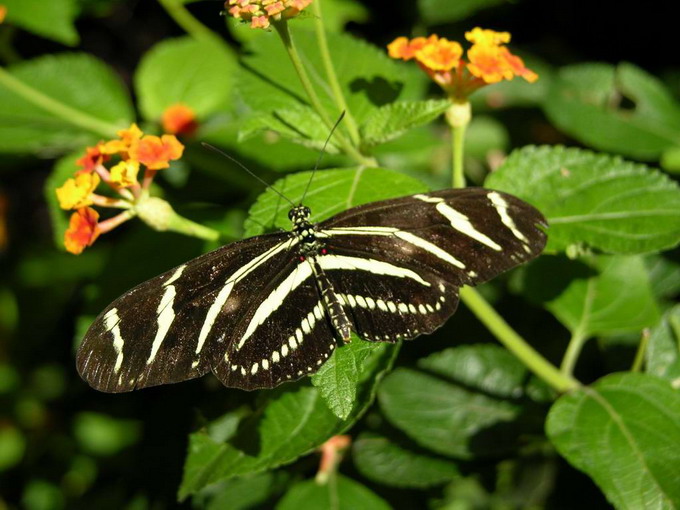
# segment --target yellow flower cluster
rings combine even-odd
[[[68,252],[78,254],[95,241],[99,235],[114,228],[134,215],[131,211],[136,203],[147,191],[157,171],[169,167],[170,161],[178,159],[182,156],[184,147],[173,134],[166,134],[161,136],[145,135],[135,123],[130,128],[119,131],[116,139],[99,142],[96,146],[86,148],[85,153],[76,163],[81,168],[60,187],[55,190],[61,209],[75,209],[65,234],[64,243]],[[99,222],[99,214],[91,206],[125,208],[124,212],[103,222]],[[120,198],[112,198],[94,193],[102,181]],[[142,184],[138,180],[138,175],[142,166],[146,167]],[[118,160],[110,169],[104,165],[113,158]]]

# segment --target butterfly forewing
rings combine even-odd
[[[184,380],[213,371],[226,386],[246,389],[269,388],[314,372],[329,358],[339,341],[348,339],[350,330],[369,341],[398,341],[434,331],[455,312],[460,286],[478,284],[537,256],[545,246],[544,218],[535,208],[510,195],[477,187],[415,195],[358,206],[316,225],[308,223],[309,210],[302,206],[291,209],[292,232],[261,236],[234,243],[193,260],[144,283],[115,300],[94,322],[78,351],[78,368],[83,378],[100,391],[116,392]]]
[[[213,351],[207,347],[224,339],[230,328],[220,329],[211,327],[217,320],[225,315],[222,302],[239,303],[239,309],[247,309],[250,304],[258,299],[259,282],[265,282],[268,275],[276,271],[271,259],[282,260],[276,255],[289,252],[286,248],[291,241],[291,234],[271,234],[230,244],[195,259],[143,283],[119,297],[98,316],[88,331],[78,350],[77,367],[80,374],[92,387],[105,392],[121,392],[144,387],[181,381],[202,375],[211,370]],[[255,273],[263,278],[250,278]],[[247,279],[249,286],[243,285]]]

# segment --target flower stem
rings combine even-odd
[[[313,10],[315,15],[315,30],[318,44],[327,77],[332,90],[336,105],[340,110],[345,112],[345,121],[347,129],[354,146],[359,146],[360,142],[360,137],[357,125],[349,109],[336,74],[331,57],[324,27],[320,0],[312,3]]]
[[[159,4],[163,7],[168,14],[184,31],[197,40],[206,40],[212,42],[223,42],[216,34],[203,24],[189,12],[181,1],[177,0],[158,0]]]
[[[583,347],[588,339],[589,338],[579,330],[573,332],[561,363],[560,369],[563,374],[570,377],[573,373],[578,357],[579,357]]]
[[[0,68],[0,85],[2,85],[27,101],[66,122],[85,130],[107,138],[115,137],[119,127],[91,116],[83,112],[58,101],[18,79],[1,67]]]
[[[497,339],[534,373],[558,392],[565,392],[578,388],[581,384],[570,375],[561,372],[552,364],[543,357],[509,326],[501,316],[484,299],[474,288],[464,287],[460,292],[461,299],[482,323],[495,335]]]
[[[464,144],[466,129],[471,119],[471,107],[469,102],[454,102],[450,108],[446,111],[446,119],[452,130],[452,188],[461,188],[465,186],[464,165]]]
[[[194,237],[208,241],[215,241],[219,240],[221,236],[220,232],[211,228],[192,221],[179,215],[175,215],[175,216],[168,226],[168,230],[183,234],[189,236]]]
[[[291,34],[286,19],[272,23],[282,40],[286,50],[312,106],[330,131],[334,127],[334,122],[330,119],[313,87],[310,79],[303,65]],[[344,153],[353,159],[359,164],[367,166],[378,166],[373,158],[369,158],[360,153],[341,133],[336,133],[335,136],[338,143]]]

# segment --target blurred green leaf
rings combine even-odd
[[[74,434],[82,449],[93,454],[104,456],[112,455],[136,443],[139,439],[141,431],[141,423],[137,421],[119,419],[103,414],[91,412],[81,412],[75,416],[74,425]]]
[[[28,481],[24,488],[22,499],[22,508],[29,510],[60,510],[65,507],[65,499],[63,494],[59,487],[55,484],[41,479],[33,479]]]
[[[0,472],[7,470],[17,464],[22,460],[26,446],[26,441],[20,430],[13,426],[5,423],[0,423]]]
[[[89,131],[72,123],[70,118],[59,117],[39,107],[0,85],[0,152],[11,153],[37,152],[50,157],[72,149],[81,150],[87,145],[95,143],[103,137],[102,129],[113,137],[117,128],[127,128],[134,118],[134,111],[128,93],[119,77],[104,63],[88,54],[80,53],[62,53],[53,55],[46,55],[10,66],[7,71],[24,84],[88,117],[101,128],[98,132]]]
[[[342,420],[346,419],[350,414],[356,401],[356,393],[360,375],[363,371],[365,359],[376,350],[384,348],[385,344],[374,343],[362,340],[353,334],[352,342],[334,351],[330,359],[320,367],[318,371],[311,378],[312,384],[318,388],[330,409],[336,416]]]
[[[325,484],[320,484],[312,480],[303,481],[293,486],[279,502],[276,507],[277,510],[388,510],[392,508],[381,498],[364,486],[357,482],[341,475],[335,475]]]
[[[75,20],[79,12],[78,0],[51,0],[47,2],[40,0],[3,0],[3,4],[7,9],[7,15],[6,22],[16,25],[39,36],[45,37],[69,46],[75,46],[79,41],[79,35],[74,25]]]
[[[573,333],[587,338],[593,335],[637,331],[655,324],[659,318],[659,312],[651,290],[648,276],[643,260],[635,256],[599,256],[589,260],[589,266],[596,270],[596,274],[585,278],[575,278],[558,297],[547,303],[547,308]]]
[[[648,272],[653,293],[659,299],[668,299],[673,300],[676,294],[680,293],[680,264],[669,259],[661,255],[650,255],[645,258],[645,265]]]
[[[329,169],[316,172],[303,202],[312,210],[311,221],[318,222],[349,208],[373,201],[426,191],[427,187],[421,181],[396,172],[380,168],[355,167],[357,168]],[[290,229],[290,221],[288,217],[289,204],[270,189],[260,195],[249,211],[249,219],[246,223],[245,237],[261,234],[268,227]],[[310,179],[312,172],[298,172],[274,183],[274,187],[286,196],[294,203],[299,203]]]
[[[0,362],[0,394],[7,394],[17,390],[21,379],[18,372],[12,365],[5,362]]]
[[[632,64],[623,63],[615,67],[607,64],[587,63],[563,67],[553,81],[545,102],[545,111],[551,121],[564,131],[585,144],[604,151],[609,151],[644,160],[658,160],[663,152],[670,148],[680,146],[680,105],[661,81]]]
[[[347,23],[351,22],[360,23],[366,22],[369,17],[369,11],[362,3],[356,0],[324,0],[322,5],[323,23],[326,30],[332,32],[341,32]]]
[[[328,38],[331,55],[349,110],[358,124],[362,124],[374,110],[380,106],[399,100],[419,99],[424,91],[425,79],[414,66],[402,66],[388,57],[385,51],[345,34],[329,33]],[[239,74],[238,89],[243,101],[248,105],[256,116],[268,115],[271,125],[275,127],[282,122],[292,123],[309,104],[298,77],[277,35],[273,33],[258,37],[254,43],[248,45],[243,62],[246,71]],[[293,27],[294,37],[311,80],[329,117],[335,120],[340,114],[326,81],[319,49],[314,33]],[[317,145],[327,139],[329,128],[324,124],[320,124],[315,128],[309,123],[304,134],[310,144]],[[287,126],[295,131],[295,124]]]
[[[31,375],[30,380],[30,390],[39,398],[43,400],[52,400],[63,395],[66,388],[66,375],[63,367],[56,364],[45,364],[36,368]]]
[[[593,385],[562,396],[551,409],[546,425],[547,434],[558,450],[572,465],[588,474],[602,490],[613,505],[619,509],[634,509],[647,508],[670,509],[680,507],[680,450],[676,447],[680,442],[680,393],[673,390],[668,382],[650,375],[630,373],[608,375]]]
[[[392,345],[372,353],[365,366],[357,391],[359,405],[355,406],[347,420],[340,420],[331,412],[318,389],[301,383],[284,385],[268,395],[255,415],[241,424],[240,433],[225,442],[216,442],[204,430],[190,435],[189,451],[185,464],[184,475],[178,496],[183,499],[211,484],[237,476],[264,471],[292,462],[301,456],[311,452],[332,436],[343,432],[353,425],[373,400],[375,389],[384,372],[390,368],[397,351]]]
[[[527,390],[521,386],[527,383],[528,374],[525,367],[508,353],[499,347],[481,344],[447,349],[418,361],[421,372],[401,367],[388,375],[379,389],[378,395],[381,408],[387,419],[419,444],[441,454],[465,459],[506,453],[516,447],[518,434],[526,434],[528,429],[537,426],[529,421],[520,427],[525,409],[521,400]]]
[[[139,99],[140,110],[146,119],[157,122],[164,110],[173,104],[182,103],[192,108],[199,118],[205,117],[226,106],[230,100],[237,68],[236,57],[227,46],[204,40],[199,40],[187,36],[160,42],[144,55],[135,75],[135,86]]]
[[[510,192],[531,203],[543,212],[550,225],[547,250],[559,251],[583,243],[606,252],[628,254],[652,252],[670,248],[680,243],[680,186],[665,175],[646,166],[625,161],[619,158],[577,149],[569,149],[559,146],[530,146],[513,152],[501,167],[487,178],[485,186]]]
[[[396,138],[411,129],[430,122],[434,120],[451,107],[450,100],[429,100],[427,101],[402,101],[386,104],[370,112],[365,121],[360,127],[362,142],[366,147],[378,145]]]
[[[662,153],[660,163],[661,168],[670,173],[677,175],[680,171],[680,147],[673,147],[666,150]]]
[[[676,305],[665,313],[661,321],[651,331],[646,351],[646,373],[669,380],[675,388],[680,388],[680,305]]]
[[[419,12],[426,24],[431,25],[449,23],[465,19],[477,11],[504,3],[507,0],[460,0],[453,2],[449,0],[418,0],[417,3]]]
[[[493,117],[484,115],[475,115],[469,125],[466,131],[465,146],[465,156],[485,160],[491,151],[505,151],[510,144],[510,137],[508,131],[504,125]]]
[[[366,433],[362,433],[352,446],[352,457],[357,470],[364,476],[374,482],[393,487],[406,488],[424,488],[441,485],[460,475],[456,464],[448,460],[415,452],[403,447],[381,435]]]

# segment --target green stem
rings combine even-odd
[[[647,346],[651,335],[649,329],[644,329],[642,332],[641,338],[632,367],[631,368],[631,372],[640,372],[644,363]]]
[[[312,106],[322,120],[327,126],[330,131],[334,127],[334,122],[330,119],[313,87],[310,79],[303,65],[295,45],[286,20],[282,20],[272,23],[282,40],[286,50]],[[335,137],[343,152],[360,164],[367,166],[378,166],[373,158],[367,158],[362,154],[340,133],[336,133]]]
[[[345,98],[334,68],[329,49],[322,17],[321,4],[320,0],[312,3],[313,10],[315,15],[315,30],[318,44],[327,77],[337,106],[340,110],[345,112],[345,121],[347,129],[354,146],[360,146],[360,137],[358,127],[350,111]]]
[[[460,290],[460,298],[482,323],[495,335],[497,339],[535,374],[542,379],[553,388],[559,392],[565,392],[578,388],[581,384],[570,375],[561,372],[532,347],[508,325],[502,317],[484,299],[474,288],[465,287]]]
[[[454,102],[446,113],[446,119],[452,130],[452,188],[461,188],[465,187],[464,165],[464,144],[466,129],[471,119],[471,109],[470,102]]]
[[[560,369],[563,374],[570,377],[573,373],[576,363],[584,345],[589,338],[579,330],[573,332],[562,361]]]
[[[168,14],[185,32],[197,40],[206,40],[212,42],[218,41],[222,43],[220,37],[204,25],[188,11],[183,3],[177,0],[158,0],[159,4],[163,7]]]
[[[209,227],[199,224],[181,216],[176,215],[168,226],[168,230],[183,234],[189,236],[209,241],[215,241],[219,240],[221,236],[220,232]]]
[[[0,84],[24,99],[36,106],[54,115],[62,120],[85,130],[107,138],[115,137],[119,127],[91,116],[83,112],[58,101],[34,88],[18,79],[1,67],[0,68]]]

